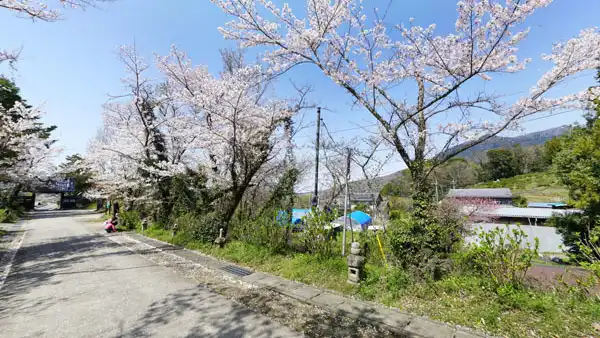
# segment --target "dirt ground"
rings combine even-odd
[[[577,286],[577,280],[583,280],[589,276],[589,272],[580,267],[568,266],[534,265],[528,270],[527,275],[541,283],[545,287],[554,287]],[[600,286],[596,288],[596,293],[600,295]]]

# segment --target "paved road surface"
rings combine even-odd
[[[169,269],[155,264],[95,233],[102,227],[100,223],[83,223],[72,217],[56,217],[60,212],[49,213],[40,213],[24,225],[26,232],[22,245],[15,258],[13,267],[0,291],[0,334],[3,338],[16,337],[295,337],[299,335],[280,325],[178,275]]]

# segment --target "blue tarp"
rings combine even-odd
[[[297,224],[301,224],[303,223],[302,218],[308,214],[309,214],[311,210],[309,209],[292,209],[292,224],[296,225]]]
[[[352,219],[358,222],[358,223],[363,226],[372,224],[372,218],[367,214],[361,211],[355,211],[353,212],[348,216]]]
[[[292,209],[292,213],[291,222],[294,225],[298,225],[303,223],[302,218],[308,214],[309,212],[310,214],[310,209]],[[286,211],[281,210],[283,211],[279,211],[278,215],[278,219],[281,223],[286,217]]]
[[[354,211],[348,215],[349,219],[349,223],[347,225],[347,229],[353,228],[355,231],[360,229],[365,230],[372,222],[372,218],[367,214],[361,211]],[[341,226],[344,224],[344,218],[345,217],[342,216],[332,222]]]

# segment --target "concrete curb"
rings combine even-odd
[[[232,266],[248,270],[252,270],[198,252],[185,249],[154,239],[133,233],[124,233],[123,235],[131,240],[140,242],[178,257],[189,260],[228,277],[227,279],[236,279],[243,283],[259,288],[265,288],[303,302],[326,310],[332,313],[352,318],[373,325],[381,327],[404,337],[437,338],[473,338],[490,337],[459,326],[454,326],[401,312],[399,309],[387,307],[379,304],[351,299],[333,292],[265,273],[256,271],[249,275],[242,277],[223,270],[224,267]]]

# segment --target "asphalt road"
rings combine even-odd
[[[253,312],[177,274],[168,268],[157,265],[101,236],[101,223],[84,223],[76,220],[86,216],[70,216],[64,212],[36,213],[33,219],[24,224],[25,236],[21,247],[16,255],[11,271],[0,290],[0,336],[4,338],[15,337],[297,337],[299,334],[264,316]]]

